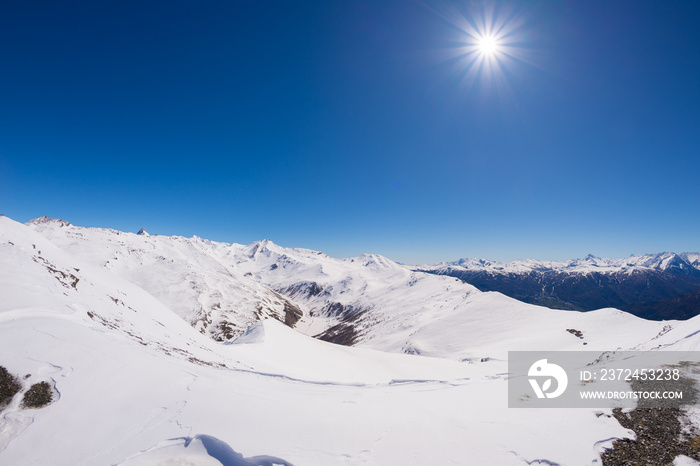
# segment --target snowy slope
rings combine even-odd
[[[16,400],[0,417],[0,460],[4,464],[51,464],[55,465],[150,464],[156,461],[190,461],[196,464],[214,464],[216,458],[235,464],[339,464],[522,464],[546,457],[566,465],[593,461],[609,437],[626,435],[626,431],[609,419],[579,410],[528,412],[505,408],[505,363],[471,364],[337,346],[305,337],[273,320],[253,326],[248,334],[230,345],[219,345],[200,333],[142,289],[117,277],[114,273],[86,264],[51,245],[46,239],[7,218],[0,218],[0,266],[3,301],[0,311],[0,342],[3,365],[15,374],[31,374],[22,385],[49,379],[55,386],[57,396],[52,405],[38,410],[22,409]],[[561,422],[564,415],[576,425],[576,435],[554,429],[547,442],[540,442],[530,426],[534,423],[544,429]]]
[[[700,343],[700,319],[681,322],[648,322],[610,308],[588,313],[555,311],[515,301],[497,293],[482,293],[455,279],[416,272],[377,255],[338,260],[314,251],[284,248],[267,241],[244,245],[209,242],[205,240],[136,235],[43,222],[29,227],[0,216],[0,364],[19,377],[25,390],[32,382],[50,381],[58,394],[52,405],[38,410],[20,408],[18,397],[0,415],[0,464],[102,465],[107,464],[293,464],[298,465],[357,464],[463,464],[468,465],[599,464],[599,452],[617,438],[631,435],[612,418],[585,409],[523,410],[507,408],[506,351],[518,349],[696,349]],[[245,334],[222,345],[192,321],[189,306],[169,307],[192,298],[195,306],[216,289],[248,298],[239,308],[231,298],[229,318],[237,322],[255,321]],[[282,325],[282,311],[261,322],[247,304],[278,295],[304,312],[295,329]],[[354,347],[334,345],[304,335],[342,324],[355,333]],[[184,276],[201,285],[196,294],[179,285]],[[445,359],[396,353],[420,353]],[[582,339],[566,330],[581,330]]]
[[[379,255],[365,255],[354,258],[336,259],[316,251],[284,248],[266,240],[246,246],[211,245],[221,249],[218,253],[221,262],[246,274],[292,299],[308,312],[298,326],[302,331],[307,321],[328,321],[355,345],[393,352],[400,352],[458,359],[504,358],[507,350],[544,349],[555,347],[563,349],[612,349],[629,347],[655,337],[666,324],[646,321],[614,309],[604,309],[591,314],[562,312],[525,304],[496,293],[483,293],[455,278],[416,272]],[[579,339],[566,330],[573,328],[584,332],[584,340]],[[620,330],[623,326],[627,330],[621,335]]]
[[[209,328],[230,328],[229,334],[209,333],[217,339],[237,336],[260,317],[271,316],[285,322],[284,309],[295,309],[302,318],[294,326],[304,333],[331,341],[387,351],[462,359],[504,358],[507,350],[560,348],[565,349],[606,349],[627,348],[655,337],[667,323],[645,321],[613,309],[604,309],[591,314],[560,312],[519,302],[497,293],[483,293],[455,278],[419,272],[378,255],[368,254],[353,258],[337,259],[313,250],[285,248],[265,240],[246,245],[213,242],[197,238],[143,236],[102,229],[74,227],[62,221],[43,218],[29,222],[29,226],[68,252],[113,272],[141,286],[198,328],[210,320],[220,322]],[[583,341],[566,330],[575,329],[584,332]]]
[[[183,349],[187,346],[187,357],[196,357],[213,364],[224,364],[217,353],[211,351],[218,346],[210,339],[199,335],[183,319],[139,287],[101,268],[84,263],[56,247],[40,235],[5,217],[0,217],[0,252],[2,256],[2,268],[0,272],[0,311],[4,321],[22,318],[25,309],[33,309],[32,315],[38,318],[44,315],[78,324],[84,324],[98,332],[113,332],[125,338],[143,343],[148,339],[148,345],[163,351],[176,351],[184,354]]]
[[[135,234],[106,229],[74,227],[65,221],[43,217],[29,222],[29,226],[69,253],[98,267],[102,267],[143,288],[199,330],[207,333],[216,340],[225,340],[240,335],[248,326],[262,318],[273,317],[292,324],[302,312],[278,294],[219,262],[215,256],[209,254],[210,242],[197,237],[192,238],[151,236],[147,234]]]
[[[490,379],[476,372],[471,379],[447,382],[413,381],[372,385],[360,372],[362,367],[378,370],[370,353],[357,356],[359,365],[353,369],[355,383],[310,382],[272,374],[233,370],[197,365],[178,358],[148,351],[142,345],[107,334],[100,334],[65,320],[37,318],[29,310],[25,317],[0,327],[4,358],[11,360],[11,370],[53,378],[62,397],[44,410],[16,410],[6,414],[0,431],[4,430],[7,416],[29,420],[0,454],[2,464],[96,465],[113,464],[158,464],[153,461],[182,460],[184,455],[196,465],[228,448],[246,458],[273,457],[295,465],[360,464],[504,464],[523,465],[535,459],[548,459],[563,464],[591,463],[604,440],[628,433],[609,419],[584,410],[530,412],[505,408],[505,379]],[[184,444],[203,435],[214,437],[218,451],[186,451]],[[294,348],[294,339],[276,342],[281,346]],[[564,421],[573,426],[568,430],[555,428]],[[27,356],[26,338],[32,338],[31,351]],[[549,432],[545,442],[539,432]]]

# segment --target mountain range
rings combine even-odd
[[[0,463],[69,465],[208,464],[240,465],[411,464],[598,464],[617,439],[633,439],[634,433],[616,420],[610,409],[508,409],[509,350],[590,350],[596,357],[620,350],[693,351],[700,347],[700,318],[653,322],[610,307],[589,312],[562,311],[525,303],[496,292],[484,292],[458,278],[420,271],[375,254],[337,259],[317,251],[281,247],[266,239],[245,245],[189,238],[74,226],[65,221],[43,217],[24,224],[0,217]],[[30,407],[25,400],[43,386],[50,401],[45,407]],[[700,416],[690,410],[682,422],[700,426]],[[3,398],[6,379],[18,391]]]
[[[618,308],[643,318],[656,320],[687,319],[700,314],[700,253],[677,253],[665,252],[657,254],[635,255],[625,259],[602,259],[589,254],[583,259],[564,261],[548,261],[526,260],[503,263],[485,260],[465,259],[421,267],[416,270],[455,277],[473,285],[483,291],[497,291],[522,301],[557,309],[589,311],[606,307]]]

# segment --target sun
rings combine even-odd
[[[489,35],[485,35],[478,38],[477,45],[478,50],[481,55],[488,56],[492,56],[499,51],[499,44],[497,38],[493,36]]]
[[[477,86],[485,92],[494,89],[498,92],[510,93],[509,80],[517,78],[516,72],[524,65],[538,65],[529,40],[531,36],[529,22],[530,16],[524,2],[511,5],[500,2],[461,2],[470,4],[460,8],[439,7],[431,10],[441,22],[446,25],[444,46],[438,53],[438,58],[448,65],[450,73],[455,79],[455,83],[467,89]]]

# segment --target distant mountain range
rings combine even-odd
[[[557,309],[588,311],[609,307],[621,309],[643,318],[655,320],[687,319],[700,314],[700,253],[681,253],[664,252],[657,254],[634,255],[624,259],[604,259],[590,255],[584,258],[566,261],[550,261],[524,260],[504,263],[478,259],[462,259],[417,269],[431,273],[455,277],[473,285],[482,291],[496,291],[525,302]]]

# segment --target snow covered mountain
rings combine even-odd
[[[476,270],[502,274],[511,273],[525,273],[537,271],[549,271],[579,273],[617,273],[622,272],[631,273],[650,270],[659,270],[673,272],[679,274],[700,275],[700,253],[687,253],[677,254],[670,252],[665,252],[656,254],[635,255],[622,259],[610,259],[600,258],[589,254],[585,258],[565,261],[519,260],[511,262],[495,262],[483,259],[470,259],[466,258],[451,262],[444,262],[436,264],[430,268],[451,267],[461,267],[468,270]]]
[[[97,267],[103,268],[143,288],[200,331],[208,333],[213,339],[220,341],[230,339],[241,334],[251,325],[259,320],[269,317],[293,324],[301,314],[297,307],[288,300],[237,270],[222,264],[215,251],[218,245],[197,237],[191,238],[154,236],[143,234],[143,229],[137,234],[127,233],[106,229],[75,227],[62,220],[41,217],[28,222],[28,226],[71,254]]]
[[[489,343],[495,333],[503,337],[512,332],[517,333],[531,318],[540,319],[548,323],[532,333],[520,349],[537,349],[536,341],[556,342],[562,349],[582,346],[564,329],[581,327],[588,335],[588,344],[597,346],[598,332],[629,321],[630,317],[614,309],[603,309],[594,316],[557,312],[525,304],[497,293],[481,293],[474,287],[455,278],[419,272],[378,255],[368,254],[353,258],[336,259],[317,251],[281,247],[266,239],[246,245],[213,242],[196,237],[191,238],[137,235],[105,229],[75,227],[64,221],[41,218],[28,222],[28,226],[65,251],[96,267],[104,268],[141,287],[200,331],[221,342],[241,335],[254,322],[269,317],[283,322],[310,336],[337,343],[365,346],[386,351],[465,359],[497,356],[477,351],[477,342]],[[485,319],[495,327],[485,334],[480,325]],[[658,331],[657,326],[645,325],[651,339]],[[588,330],[588,322],[594,323],[596,330]]]
[[[657,322],[644,320],[611,308],[586,313],[562,312],[522,303],[498,293],[481,292],[455,278],[418,272],[374,254],[339,260],[311,250],[283,248],[267,240],[245,245],[218,243],[196,238],[167,237],[72,226],[66,222],[42,218],[23,225],[0,215],[0,364],[20,387],[0,413],[0,463],[71,465],[135,464],[314,465],[337,464],[600,464],[600,453],[617,438],[634,436],[610,415],[585,409],[529,410],[507,408],[507,351],[512,350],[642,349],[693,350],[700,348],[700,320]],[[28,408],[21,398],[41,382],[49,385],[53,400],[46,408]],[[352,346],[333,345],[321,339],[336,339]]]
[[[677,254],[666,252],[657,254],[635,255],[625,259],[603,259],[590,255],[582,259],[566,261],[548,261],[526,260],[502,263],[479,259],[464,259],[454,262],[421,267],[417,269],[441,275],[453,276],[471,284],[484,291],[497,291],[522,301],[554,308],[589,311],[606,307],[616,307],[644,318],[657,320],[674,319],[686,319],[700,314],[700,301],[696,292],[700,289],[700,253]]]

